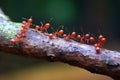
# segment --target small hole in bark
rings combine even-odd
[[[47,54],[48,59],[50,62],[54,62],[54,59],[55,55],[53,54]]]

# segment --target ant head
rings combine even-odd
[[[48,37],[51,39],[52,39],[54,35],[51,33],[49,35],[48,33]]]
[[[59,33],[61,36],[64,32],[65,31],[61,29],[60,31],[59,29]]]
[[[32,23],[32,16],[28,19],[23,17],[22,19],[28,21],[26,22]]]
[[[100,47],[97,47],[95,48],[97,53],[100,53]]]
[[[11,39],[10,42],[11,44],[15,44],[16,42],[16,40],[15,39]]]
[[[50,23],[46,23],[44,26],[44,28],[48,29],[49,27],[50,29]]]
[[[103,37],[100,41],[103,43],[107,42],[106,41],[106,38]]]
[[[85,34],[85,39],[88,39],[90,36],[90,34]]]
[[[27,22],[26,21],[22,21],[22,24],[26,25]]]
[[[35,27],[36,30],[39,30],[40,27],[37,25]]]
[[[98,41],[99,40],[103,38],[103,35],[99,35],[98,37]]]
[[[33,19],[32,21],[32,18],[29,18],[27,22],[30,23],[32,23]]]
[[[77,40],[81,40],[81,36],[79,35],[77,35]]]
[[[67,35],[65,34],[63,34],[63,38],[67,38]]]
[[[76,32],[72,32],[71,37],[75,38],[76,36]]]
[[[89,40],[89,42],[94,43],[92,42],[96,42],[95,41],[94,37],[90,37]]]

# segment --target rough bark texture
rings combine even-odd
[[[49,39],[48,34],[46,33],[42,33],[31,28],[27,29],[26,33],[26,37],[22,39],[22,42],[14,45],[11,45],[9,42],[10,39],[15,37],[19,32],[20,34],[20,23],[16,23],[12,22],[0,11],[0,51],[7,52],[13,54],[36,58],[41,59],[45,59],[51,61],[58,61],[67,63],[71,65],[81,67],[93,73],[95,73],[109,76],[116,80],[119,80],[120,78],[120,53],[116,51],[112,51],[105,49],[102,48],[100,53],[99,54],[97,53],[96,52],[93,46],[79,43],[75,41],[71,40],[63,39],[56,37],[52,38],[54,39]]]

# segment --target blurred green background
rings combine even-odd
[[[119,23],[120,19],[120,4],[119,0],[0,0],[0,7],[2,8],[6,15],[8,15],[11,19],[13,21],[17,22],[21,22],[23,17],[28,19],[31,15],[33,18],[33,22],[36,24],[40,24],[40,21],[47,22],[52,18],[51,25],[56,29],[58,26],[63,25],[66,32],[70,32],[75,31],[78,33],[81,33],[81,29],[82,27],[84,33],[91,33],[95,35],[103,34],[107,38],[107,42],[105,46],[105,48],[120,51],[119,44],[120,46],[120,41],[119,43],[120,37]],[[0,52],[0,71],[1,75],[0,76],[1,80],[5,79],[8,80],[54,80],[67,80],[65,79],[74,80],[111,80],[113,79],[104,76],[93,74],[80,68],[75,67],[64,64],[58,62],[52,63],[42,60],[31,59],[27,59],[23,57],[16,56]]]

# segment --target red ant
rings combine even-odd
[[[29,19],[23,18],[24,19],[28,21],[22,21],[22,28],[25,29],[29,28],[32,24],[33,21],[31,16]]]
[[[26,32],[26,29],[22,28],[21,30],[21,34]]]
[[[90,34],[85,34],[85,36],[82,28],[81,27],[82,37],[81,35],[77,35],[77,40],[81,42],[82,43],[88,43],[89,41]]]
[[[95,41],[94,37],[90,37],[89,40],[89,42],[94,43],[92,42],[96,42]]]
[[[81,40],[81,36],[79,35],[77,35],[77,40],[80,41]]]
[[[10,42],[11,44],[15,44],[16,42],[16,40],[15,39],[11,39]]]
[[[72,32],[71,35],[69,32],[68,35],[64,34],[63,37],[64,38],[70,39],[74,39],[75,41],[76,37],[76,32]]]
[[[97,47],[95,48],[97,53],[100,53],[100,47]]]
[[[10,44],[14,44],[20,42],[21,42],[21,36],[19,35],[17,35],[16,39],[12,39],[10,40]]]
[[[14,44],[22,41],[20,40],[27,35],[25,35],[26,30],[32,23],[32,18],[30,18],[26,21],[28,22],[24,21],[22,21],[22,26],[20,27],[22,27],[20,31],[20,34],[16,36],[16,39],[11,39],[10,42],[12,44]]]
[[[83,34],[82,36],[78,35],[77,37],[77,41],[78,40],[82,43],[86,43],[84,42],[88,43],[90,35],[90,34],[83,35],[85,34]]]
[[[60,27],[64,28],[62,27],[64,26],[59,26],[57,30],[56,30],[52,27],[50,28],[54,31],[53,34],[54,36],[58,37],[62,37],[63,33],[64,35],[64,30],[62,29],[58,30],[59,28]]]
[[[46,23],[43,27],[45,29],[51,28],[50,27],[50,23]]]
[[[106,41],[106,37],[105,39],[102,35],[99,35],[98,40],[98,46],[101,47],[103,46]]]
[[[32,17],[30,17],[27,22],[30,23],[32,23],[33,22]]]
[[[62,29],[58,31],[57,29],[53,34],[51,33],[48,35],[51,40],[53,38],[53,36],[57,36],[57,37],[62,35],[64,32]]]
[[[51,32],[49,35],[48,33],[48,37],[51,39],[53,39],[54,36]]]
[[[17,35],[18,40],[19,39],[23,37],[21,35]]]
[[[98,38],[98,44],[97,42],[94,46],[96,50],[97,53],[100,53],[100,47],[101,49],[106,41],[106,38],[103,37],[103,35],[99,35]]]
[[[48,23],[47,22],[44,26],[43,23],[44,22],[39,22],[41,23],[40,30],[41,32],[45,32],[46,31],[47,33],[47,29],[50,28],[51,24],[50,26],[50,23],[53,18],[51,18]]]
[[[90,43],[88,42],[93,43],[95,42],[95,41],[94,37],[90,36],[92,34],[86,34],[82,36],[84,37],[83,38],[84,42]]]
[[[42,21],[41,24],[40,28],[39,28],[41,32],[43,32],[47,31],[48,28],[50,28],[50,23],[45,23],[47,24],[43,25]]]
[[[71,36],[69,32],[66,38],[68,39],[71,39]]]
[[[26,26],[27,22],[26,24],[22,24],[22,28],[27,29],[27,24]]]
[[[57,30],[54,32],[53,33],[54,36],[60,37],[62,34],[63,36],[64,30],[60,29],[62,30],[57,31],[59,30]]]
[[[50,27],[50,23],[46,23],[43,27],[43,23],[41,22],[42,25],[40,26],[36,25],[35,28],[35,30],[38,30],[36,31],[40,30],[41,32],[48,31],[46,30]]]
[[[76,37],[76,32],[72,32],[70,36],[71,39],[75,39]]]
[[[35,31],[36,29],[38,31],[40,27],[41,26],[36,25],[35,27]]]
[[[65,34],[63,34],[63,38],[67,38],[67,35]]]

